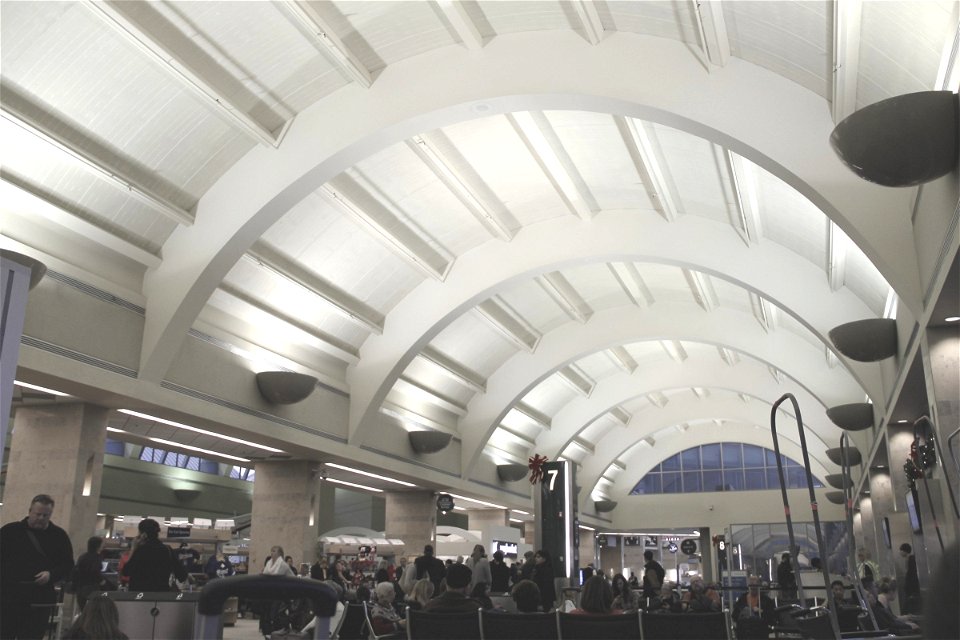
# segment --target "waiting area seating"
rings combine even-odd
[[[605,640],[610,638],[640,640],[732,640],[731,621],[728,611],[713,613],[648,613],[639,612],[608,616],[579,615],[561,612],[524,614],[485,611],[481,609],[474,613],[445,614],[408,610],[407,627],[407,640]]]

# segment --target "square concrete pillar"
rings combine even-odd
[[[316,547],[319,521],[320,483],[319,464],[309,461],[276,460],[256,462],[251,521],[251,540],[249,574],[259,573],[273,546],[278,545],[282,547],[286,555],[291,555],[298,566],[301,562],[313,563],[316,558]]]
[[[414,492],[390,492],[386,494],[386,502],[385,533],[387,538],[398,538],[404,541],[405,545],[404,555],[414,559],[422,553],[424,545],[431,544],[435,546],[437,509],[436,498],[432,492],[418,491]]]
[[[492,527],[504,527],[509,526],[509,511],[502,509],[479,509],[468,511],[468,530],[475,531],[487,532]],[[483,538],[488,542],[488,535]]]
[[[102,478],[108,409],[78,402],[74,403],[19,407],[16,411],[10,445],[10,454],[4,491],[3,524],[23,519],[28,513],[31,499],[38,494],[48,494],[56,501],[52,521],[70,534],[75,554],[85,552],[87,538],[93,535],[96,525]]]

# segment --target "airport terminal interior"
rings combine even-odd
[[[776,581],[776,561],[791,547],[783,503],[788,500],[802,570],[823,553],[831,574],[848,575],[854,547],[870,554],[883,575],[904,578],[900,544],[911,543],[924,589],[960,531],[960,218],[956,96],[960,82],[960,4],[954,1],[419,0],[397,1],[3,1],[0,5],[0,209],[4,276],[2,524],[23,519],[36,493],[56,498],[53,520],[69,532],[77,555],[96,532],[119,553],[145,516],[208,556],[220,550],[254,573],[277,544],[302,564],[333,554],[360,560],[414,558],[432,541],[443,558],[469,554],[474,542],[518,553],[537,548],[543,517],[532,459],[567,462],[578,563],[612,573],[640,571],[649,548],[681,584],[697,573],[716,580],[721,567]],[[859,176],[830,137],[850,117],[912,93],[947,107],[944,119],[920,106],[911,111],[954,153],[952,167],[896,186]],[[889,152],[926,160],[936,155],[920,138]],[[895,120],[870,138],[902,130]]]

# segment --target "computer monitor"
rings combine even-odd
[[[917,504],[917,497],[915,489],[908,489],[905,496],[908,514],[911,527],[914,534],[922,534],[922,525],[919,510]]]

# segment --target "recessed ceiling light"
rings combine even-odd
[[[173,421],[126,409],[119,409],[118,411],[125,414],[146,419],[182,429],[245,445],[275,453],[283,453],[282,450],[241,439],[198,428]]]
[[[960,316],[952,316],[945,318],[945,322],[956,322],[960,321]]]
[[[383,492],[382,489],[372,487],[365,485],[350,482],[328,478],[324,481],[332,483],[361,489],[373,492]]]
[[[69,396],[70,394],[47,388],[37,385],[35,385],[15,380],[14,379],[14,384],[21,387],[38,391],[52,395],[59,396]]]
[[[148,440],[157,443],[206,454],[237,461],[244,462],[250,462],[249,459],[197,447],[159,438],[150,437]]]
[[[338,469],[362,475],[408,487],[414,487],[417,486],[411,483],[395,479],[358,469],[333,463],[325,463],[327,467]]]

